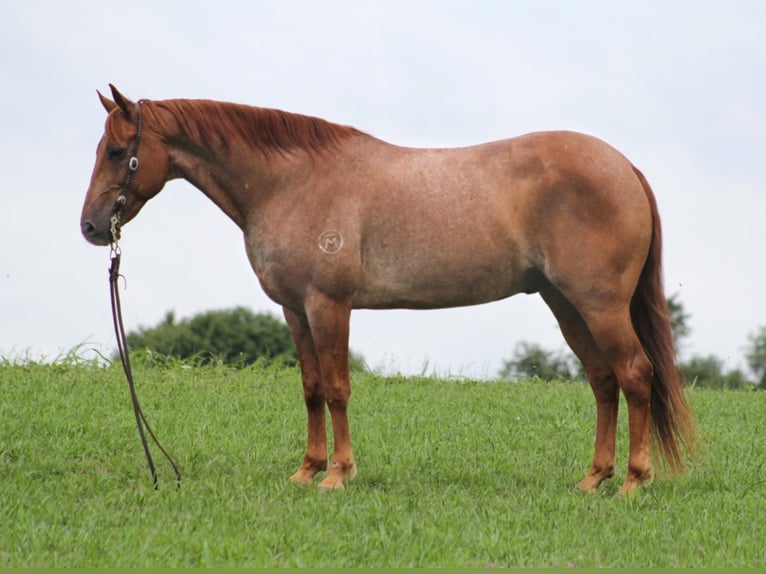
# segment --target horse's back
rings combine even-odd
[[[436,307],[480,303],[537,290],[541,276],[567,281],[570,274],[592,265],[592,273],[614,258],[631,259],[634,246],[651,236],[651,219],[647,199],[628,159],[600,139],[574,132],[540,132],[466,148],[420,150],[393,147],[380,170],[385,174],[360,193],[368,195],[361,210],[360,245],[364,270],[363,283],[356,299],[359,306],[386,307]]]

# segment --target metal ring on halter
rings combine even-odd
[[[129,165],[128,165],[130,172],[134,172],[138,169],[139,163],[137,156],[132,156],[129,161]]]

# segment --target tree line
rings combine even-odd
[[[157,326],[131,331],[127,336],[128,346],[146,361],[157,363],[174,358],[201,364],[216,362],[242,367],[261,361],[297,365],[297,356],[289,330],[283,320],[267,313],[256,314],[244,307],[236,307],[232,309],[207,311],[182,320],[177,319],[174,312],[169,311]],[[679,362],[679,367],[688,383],[698,387],[737,389],[756,387],[766,389],[766,327],[762,327],[750,334],[744,354],[750,373],[737,369],[725,369],[723,360],[714,355],[695,355]],[[570,351],[551,351],[535,343],[520,341],[516,346],[511,357],[504,361],[497,375],[502,379],[516,380],[520,379],[578,381],[586,381],[581,364]],[[673,338],[677,350],[682,348],[686,339],[690,336],[689,316],[675,294],[667,300]],[[351,371],[369,370],[362,355],[351,352]]]
[[[297,365],[298,359],[289,329],[283,320],[268,313],[256,314],[247,308],[239,306],[231,309],[206,311],[178,321],[173,311],[168,311],[163,319],[154,327],[143,327],[128,333],[126,337],[130,351],[137,353],[142,361],[152,364],[165,363],[169,357],[202,365],[216,362],[236,367],[246,367],[258,361],[269,363],[277,362],[287,365]],[[363,358],[352,352],[350,359],[352,371],[365,370]]]
[[[685,360],[679,360],[678,366],[687,383],[696,387],[707,388],[742,389],[754,387],[766,389],[766,327],[762,326],[748,336],[744,355],[749,371],[749,375],[738,368],[726,370],[722,359],[713,354],[703,355],[694,355]],[[586,380],[581,364],[570,351],[550,351],[535,343],[520,341],[515,348],[512,357],[504,362],[499,373],[500,378],[515,379],[537,378],[541,380]],[[688,322],[690,317],[676,295],[667,299],[667,303],[673,338],[677,352],[682,349],[691,332]]]

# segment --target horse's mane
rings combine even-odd
[[[229,150],[235,142],[242,142],[266,154],[283,153],[298,149],[310,152],[319,152],[335,146],[344,139],[363,133],[354,128],[332,123],[322,119],[273,109],[207,100],[176,99],[150,102],[163,110],[170,113],[185,136],[209,145]]]

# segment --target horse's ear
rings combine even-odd
[[[116,103],[103,95],[100,91],[97,90],[98,95],[101,102],[108,114],[114,109],[118,107]]]
[[[118,91],[114,85],[109,84],[115,104],[121,109],[127,118],[131,118],[132,109],[134,108],[135,104],[130,100],[124,96]]]

